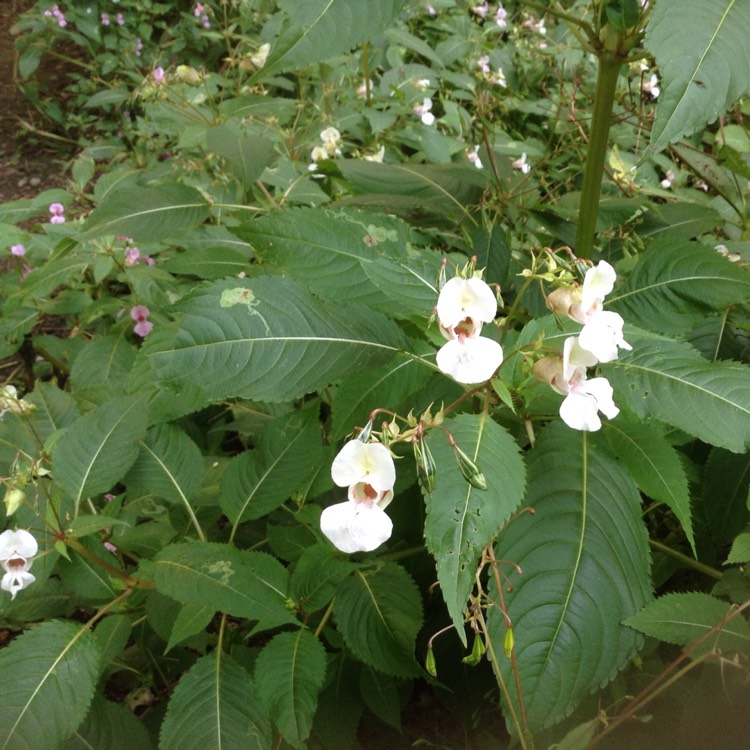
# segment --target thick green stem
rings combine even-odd
[[[591,258],[592,254],[608,140],[616,86],[619,72],[622,64],[622,59],[617,53],[603,50],[599,54],[599,67],[595,93],[594,106],[589,135],[588,150],[585,167],[576,235],[575,253],[580,258]]]

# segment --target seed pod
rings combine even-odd
[[[436,660],[431,646],[427,651],[425,663],[425,668],[428,674],[434,678],[437,678]]]
[[[426,443],[422,440],[418,440],[413,443],[413,448],[415,457],[418,479],[422,487],[427,493],[431,495],[435,489],[436,466],[430,450]]]
[[[483,474],[477,465],[454,443],[453,448],[459,467],[464,478],[474,487],[481,490],[487,490],[487,483]]]
[[[510,658],[514,647],[514,636],[512,627],[507,629],[504,639],[504,643],[503,647],[506,658]]]

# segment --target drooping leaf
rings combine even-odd
[[[98,675],[99,655],[96,643],[91,633],[77,624],[60,621],[50,621],[41,624],[17,638],[0,651],[0,667],[4,681],[2,707],[0,714],[0,749],[5,750],[34,750],[56,747],[74,731],[84,719],[89,709]]]
[[[744,529],[750,520],[750,451],[739,455],[716,447],[710,453],[705,463],[702,487],[701,500],[704,520],[715,543],[720,547],[727,545]]]
[[[101,671],[109,667],[110,663],[121,655],[126,646],[132,631],[132,622],[129,616],[121,614],[111,614],[101,620],[94,631],[94,635],[97,641],[101,655]]]
[[[326,665],[326,654],[322,643],[308,630],[300,629],[295,632],[284,632],[277,635],[262,648],[255,665],[254,680],[258,699],[285,740],[294,747],[301,748],[310,733],[317,704],[317,697],[325,679]]]
[[[268,718],[257,700],[249,674],[226,654],[214,652],[200,658],[182,678],[172,694],[160,735],[160,750],[232,750],[237,747],[252,750],[271,750],[272,738]]]
[[[359,571],[345,579],[338,589],[334,603],[334,612],[338,628],[347,646],[358,659],[387,674],[405,677],[417,676],[421,671],[414,657],[416,636],[422,624],[422,607],[419,592],[411,577],[403,568],[393,562],[384,562],[377,569],[370,571]]]
[[[185,604],[206,605],[214,610],[260,622],[259,626],[268,628],[298,621],[285,606],[288,586],[288,575],[282,564],[266,553],[242,551],[226,544],[199,542],[185,542],[169,545],[151,561],[142,561],[141,566],[142,574],[155,582],[158,591]]]
[[[94,700],[85,721],[60,748],[60,750],[88,750],[118,747],[126,737],[128,750],[153,750],[153,745],[143,724],[132,712],[122,705],[108,701],[98,695]]]
[[[654,6],[645,39],[645,48],[653,54],[663,76],[661,93],[656,109],[656,117],[652,128],[649,151],[657,151],[710,123],[730,107],[733,102],[750,88],[750,51],[745,43],[747,31],[750,27],[750,5],[744,0],[660,0]]]
[[[175,646],[191,636],[204,630],[211,621],[216,611],[210,606],[191,603],[183,605],[173,624],[165,651],[166,654]]]
[[[294,281],[280,277],[258,277],[251,280],[224,281],[208,287],[179,305],[184,317],[180,329],[167,331],[147,353],[158,380],[178,388],[191,383],[201,388],[207,399],[216,400],[233,396],[276,402],[297,397],[316,390],[349,373],[378,366],[406,346],[406,339],[391,321],[367,309],[343,304],[323,306]]]
[[[750,532],[746,532],[738,535],[733,542],[731,549],[726,561],[727,564],[742,564],[750,562]]]
[[[625,288],[614,293],[607,300],[608,306],[620,313],[627,322],[653,331],[681,333],[691,329],[713,311],[721,311],[734,304],[743,302],[750,298],[750,272],[734,264],[704,245],[673,238],[667,238],[654,242],[642,257]]]
[[[708,594],[698,592],[667,594],[656,599],[641,610],[625,620],[626,624],[652,637],[687,647],[703,636],[709,636],[690,653],[695,657],[717,648],[724,653],[750,653],[750,627],[741,614],[728,618],[734,606]],[[715,627],[713,634],[707,634]]]
[[[53,459],[53,474],[55,479],[74,501],[77,506],[86,497],[109,490],[124,476],[135,460],[138,452],[138,442],[145,434],[148,422],[148,409],[142,398],[135,396],[126,396],[111,399],[79,419],[67,429],[58,442]]]
[[[632,423],[621,417],[606,423],[606,438],[615,455],[627,466],[639,487],[646,495],[654,500],[665,503],[673,512],[680,523],[695,554],[695,544],[687,476],[677,451],[664,437],[664,431],[658,423]]]
[[[452,433],[457,444],[479,468],[486,479],[487,490],[475,488],[463,477],[443,430],[432,430],[427,441],[436,465],[436,483],[432,495],[425,493],[427,512],[425,531],[427,547],[436,560],[440,587],[454,626],[465,644],[464,610],[475,583],[476,569],[483,550],[491,541],[521,501],[525,487],[525,466],[516,443],[502,427],[487,417],[479,415],[463,415],[444,421],[444,427]]]
[[[628,406],[639,418],[654,417],[681,429],[705,442],[736,452],[744,452],[750,445],[750,394],[747,385],[750,374],[750,368],[738,363],[719,362],[713,363],[704,359],[689,345],[664,340],[657,342],[642,341],[636,344],[633,350],[607,366],[606,374],[614,388],[616,404]]]
[[[636,651],[639,635],[620,621],[638,611],[650,599],[649,555],[646,532],[641,520],[640,496],[632,479],[617,461],[591,448],[586,433],[577,433],[555,422],[540,433],[528,464],[529,486],[525,504],[535,512],[521,514],[503,531],[495,548],[495,558],[520,566],[522,573],[509,566],[502,568],[513,591],[503,593],[513,630],[518,671],[529,725],[532,729],[548,726],[569,713],[584,695],[614,678]],[[510,660],[502,656],[507,623],[494,607],[489,613],[491,634],[506,685],[515,684]]]
[[[367,697],[367,706],[377,717],[400,732],[401,728],[401,705],[396,678],[390,676],[368,667],[364,667],[361,672],[360,679],[360,691],[362,695]]]
[[[93,239],[108,235],[122,235],[130,237],[137,242],[153,242],[182,233],[201,224],[209,215],[209,205],[200,192],[191,187],[177,183],[168,184],[132,187],[108,192],[87,220],[80,239]]]
[[[219,501],[224,512],[235,525],[245,520],[260,518],[284,503],[318,467],[324,451],[317,414],[308,409],[305,413],[294,412],[267,425],[257,437],[257,447],[240,454],[232,459],[222,477]]]
[[[381,0],[375,3],[353,2],[346,0],[308,0],[303,4],[287,0],[278,4],[286,16],[280,35],[272,44],[271,51],[264,65],[255,76],[264,78],[278,73],[308,66],[330,59],[372,39],[389,26],[404,4],[404,0]]]
[[[313,728],[313,737],[331,750],[349,750],[355,746],[357,730],[364,707],[364,703],[359,691],[359,672],[361,665],[347,657],[344,652],[340,652],[331,659],[328,667],[326,684],[319,696],[318,707]]]

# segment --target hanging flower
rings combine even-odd
[[[478,169],[483,169],[483,164],[480,157],[478,152],[480,147],[479,145],[475,145],[474,147],[466,152],[467,157],[472,164]]]
[[[64,212],[65,208],[61,203],[56,202],[49,205],[49,209],[50,215],[50,223],[56,224],[59,223],[64,223],[66,220],[64,216]]]
[[[374,550],[389,538],[392,532],[392,522],[384,510],[393,498],[393,486],[395,482],[395,467],[392,456],[386,447],[379,443],[365,443],[359,440],[353,440],[345,444],[334,460],[330,471],[335,485],[348,488],[348,501],[330,506],[322,511],[320,522],[321,532],[340,550],[347,553]]]
[[[144,305],[135,305],[130,312],[130,318],[136,322],[133,331],[139,336],[144,337],[153,329],[153,323],[148,320],[150,313],[149,308]]]
[[[497,300],[490,286],[480,279],[455,277],[444,285],[439,295],[436,311],[441,332],[448,341],[438,352],[436,362],[441,371],[452,376],[457,381],[466,384],[483,382],[491,377],[503,361],[502,347],[496,341],[480,336],[482,324],[493,321],[497,311]]]
[[[522,152],[521,157],[515,160],[511,163],[512,168],[520,170],[524,174],[528,174],[531,170],[531,166],[527,160],[527,156],[526,152]]]
[[[15,256],[19,257],[23,257],[26,253],[26,247],[22,244],[17,244],[10,247],[10,253]]]
[[[610,264],[603,260],[598,265],[587,270],[582,287],[578,288],[558,288],[547,297],[547,306],[555,312],[565,314],[574,320],[584,325],[580,335],[580,346],[592,352],[599,362],[609,362],[618,358],[618,348],[633,349],[623,338],[623,319],[619,314],[603,310],[604,298],[613,290],[616,277],[616,272]]]
[[[560,407],[559,413],[564,422],[571,428],[586,431],[596,431],[601,428],[600,411],[612,420],[620,412],[613,401],[613,390],[606,378],[598,377],[588,380],[586,374],[587,368],[597,364],[597,359],[593,354],[580,346],[578,337],[570,337],[565,340],[562,359],[550,357],[538,361],[534,366],[534,373],[537,378],[546,382],[557,392],[566,396]]]
[[[433,104],[431,98],[425,97],[421,105],[415,105],[412,110],[415,115],[419,116],[423,124],[430,126],[434,124],[435,118],[431,111]]]
[[[38,544],[32,535],[27,531],[21,529],[16,531],[7,530],[0,534],[0,563],[5,571],[0,584],[0,588],[10,593],[14,600],[17,593],[35,581],[35,576],[28,572],[32,564],[34,555],[38,552]]]

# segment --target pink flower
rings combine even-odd
[[[57,202],[50,204],[49,209],[50,215],[51,213],[50,223],[56,224],[65,222],[64,211],[64,206],[60,203]]]
[[[200,17],[203,12],[204,12],[205,6],[199,2],[197,2],[194,11],[194,15],[196,18]]]
[[[115,545],[108,541],[104,541],[106,542],[103,542],[103,546],[110,552],[114,554],[118,551],[118,549]]]
[[[133,330],[138,336],[145,337],[153,329],[153,323],[148,320],[150,313],[149,308],[144,305],[135,305],[130,312],[130,318],[136,322]]]
[[[26,253],[26,249],[24,245],[20,244],[15,245],[11,246],[10,251],[12,255],[19,257],[23,257]]]
[[[125,252],[124,265],[127,267],[131,267],[137,263],[141,256],[140,250],[136,247],[128,247]]]
[[[153,72],[153,77],[154,83],[158,86],[164,82],[165,78],[165,70],[161,67],[156,67]]]
[[[118,25],[122,26],[126,23],[124,17],[122,13],[118,13],[116,16],[116,21]]]
[[[135,55],[140,57],[142,53],[143,47],[144,46],[142,41],[139,37],[138,39],[136,39]]]
[[[101,25],[105,26],[109,26],[110,24],[110,18],[108,14],[106,13],[101,13]]]

